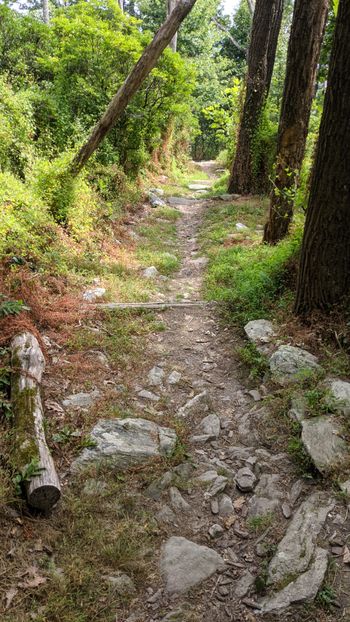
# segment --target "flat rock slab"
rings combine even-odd
[[[93,405],[93,403],[101,396],[100,391],[97,389],[89,393],[79,393],[70,395],[65,398],[62,403],[65,408],[70,409],[88,408]]]
[[[247,336],[250,341],[256,344],[264,344],[269,343],[274,336],[276,336],[276,331],[274,326],[272,322],[264,319],[254,320],[249,322],[244,326],[244,330]]]
[[[189,415],[193,415],[208,411],[208,396],[207,391],[203,391],[189,400],[179,409],[177,414],[181,417],[185,417]]]
[[[225,567],[225,563],[222,557],[216,552],[208,547],[199,545],[182,537],[171,537],[165,544],[162,551],[160,564],[161,572],[165,580],[167,593],[179,593],[188,591],[190,588],[200,583],[210,577],[217,571]]]
[[[254,496],[250,499],[248,513],[250,517],[266,516],[275,512],[279,507],[283,498],[284,498],[283,485],[281,478],[278,474],[263,474],[260,479],[259,483],[256,487]]]
[[[210,414],[204,418],[200,423],[197,429],[198,430],[198,434],[207,435],[210,437],[210,440],[214,440],[218,438],[220,434],[220,426],[221,428],[220,418],[215,414]]]
[[[334,417],[328,416],[321,416],[302,420],[302,441],[306,450],[313,462],[316,468],[322,473],[326,473],[338,465],[348,454],[349,450],[347,444],[341,437],[341,427]]]
[[[268,571],[268,584],[276,584],[293,578],[307,571],[309,568],[315,553],[317,538],[326,520],[328,513],[333,509],[335,502],[325,493],[317,492],[312,495],[303,503],[296,512],[290,524],[286,534],[279,544],[275,555],[270,563]]]
[[[160,456],[170,456],[175,448],[177,437],[173,429],[159,426],[153,422],[143,419],[131,418],[120,420],[100,420],[92,430],[91,439],[96,445],[85,449],[73,464],[73,469],[95,462],[106,462],[118,468],[127,468]]]
[[[274,380],[283,386],[292,383],[300,381],[304,374],[320,370],[320,366],[316,357],[307,351],[300,348],[288,345],[284,345],[279,347],[277,351],[273,353],[269,361],[271,370]]]
[[[300,575],[297,579],[291,582],[283,589],[279,592],[260,601],[262,609],[262,613],[267,613],[284,609],[293,604],[306,602],[310,602],[314,600],[324,580],[328,564],[328,555],[327,551],[321,548],[316,548],[314,559],[308,570]]]

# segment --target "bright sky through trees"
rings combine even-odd
[[[237,8],[239,4],[239,0],[223,0],[224,10],[225,8],[225,13],[232,15],[233,11],[233,10]]]

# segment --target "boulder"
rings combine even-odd
[[[306,450],[315,466],[321,473],[326,473],[339,464],[348,454],[348,448],[347,444],[341,437],[341,426],[334,417],[328,416],[321,416],[302,420],[302,441]]]
[[[92,430],[91,438],[95,445],[84,449],[80,455],[73,464],[73,470],[94,462],[105,462],[117,468],[124,469],[161,456],[170,456],[175,449],[177,437],[173,429],[159,426],[153,422],[147,420],[135,418],[128,418],[120,420],[100,420]]]
[[[300,381],[304,374],[315,372],[321,369],[316,357],[307,351],[300,348],[288,345],[282,345],[272,355],[269,362],[273,378],[276,382],[283,386],[292,383]]]
[[[70,395],[65,398],[62,403],[65,408],[70,409],[79,409],[88,408],[93,405],[93,403],[101,396],[100,391],[97,389],[89,393],[83,393],[83,392],[75,394]]]
[[[298,575],[304,573],[309,569],[315,553],[318,536],[326,520],[327,516],[334,506],[335,502],[326,493],[316,492],[303,502],[292,518],[285,536],[280,542],[278,546],[277,551],[270,563],[268,570],[268,584],[275,585],[292,579]]]
[[[324,580],[328,564],[328,555],[327,551],[321,548],[316,548],[313,560],[308,570],[289,583],[284,589],[274,594],[263,599],[260,603],[262,613],[267,613],[284,609],[293,604],[313,601],[315,598]]]
[[[274,336],[276,336],[276,331],[272,322],[264,319],[258,320],[253,320],[249,322],[244,326],[244,330],[249,340],[257,345],[269,343]]]
[[[172,537],[166,541],[162,551],[160,566],[162,574],[165,580],[167,592],[172,594],[177,593],[186,592],[192,587],[202,582],[211,576],[217,571],[224,568],[225,563],[221,556],[216,552],[208,547],[199,545],[182,537]]]

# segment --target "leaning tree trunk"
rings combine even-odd
[[[177,4],[177,0],[167,0],[167,14],[169,17]],[[173,52],[177,52],[177,40],[178,36],[176,31],[174,36],[170,42],[169,46]]]
[[[197,0],[178,0],[177,5],[155,36],[151,43],[147,46],[138,62],[133,69],[110,103],[107,109],[94,128],[89,138],[72,161],[70,172],[73,177],[77,175],[86,164],[89,159],[99,146],[107,134],[124,111],[133,96],[139,89],[145,79],[155,66],[162,53],[172,40],[180,25],[192,9]]]
[[[328,82],[312,179],[301,254],[295,309],[296,314],[307,314],[316,309],[326,310],[350,294],[350,101],[350,0],[340,0],[329,70]]]
[[[40,385],[45,366],[45,360],[37,340],[33,334],[26,332],[16,336],[12,341],[11,346],[12,377],[11,382],[11,399],[14,416],[14,443],[12,463],[18,472],[22,474],[24,484],[29,505],[35,508],[46,511],[52,508],[60,497],[60,485],[53,461],[45,439],[43,408],[40,395]]]
[[[296,0],[288,50],[286,75],[279,129],[275,179],[271,196],[269,218],[264,230],[264,241],[271,244],[275,244],[287,235],[293,212],[293,197],[304,155],[309,121],[316,80],[317,67],[326,21],[329,0]]]
[[[283,13],[284,4],[284,0],[276,0],[274,10],[274,14],[271,27],[268,49],[267,54],[267,66],[266,85],[266,89],[267,93],[269,92],[274,68],[277,47],[279,35],[281,28]]]
[[[273,24],[273,20],[279,16],[276,6],[280,4],[280,0],[256,0],[248,57],[248,69],[245,99],[239,133],[236,153],[230,178],[228,191],[231,193],[248,194],[255,190],[253,163],[252,155],[255,141],[268,91],[267,85],[268,75],[268,54],[272,63],[272,44],[270,45],[270,35],[273,30],[275,45],[273,56],[274,61],[276,51],[277,39]]]

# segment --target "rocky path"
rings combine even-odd
[[[241,338],[221,325],[215,305],[200,304],[196,306],[168,308],[161,313],[167,330],[153,336],[144,355],[143,373],[133,379],[132,410],[138,417],[99,423],[92,432],[97,446],[85,449],[76,464],[87,463],[103,456],[122,467],[143,462],[160,455],[170,455],[176,445],[176,435],[171,423],[171,417],[187,429],[186,459],[154,479],[142,493],[145,504],[157,521],[162,543],[155,557],[157,561],[142,593],[133,600],[127,617],[116,617],[117,622],[210,622],[270,620],[350,620],[348,575],[344,570],[343,558],[350,529],[346,506],[333,493],[311,480],[298,478],[289,455],[276,451],[272,443],[266,448],[259,433],[267,414],[268,404],[260,387],[249,391],[240,381],[234,352]],[[178,232],[179,245],[183,259],[179,273],[167,282],[164,297],[170,301],[197,301],[202,298],[201,287],[207,259],[198,255],[198,234],[207,204],[205,200],[169,198],[168,203],[181,211]],[[310,605],[326,580],[331,553],[341,569],[336,574],[338,607],[330,612]],[[213,164],[206,167],[212,175]]]

